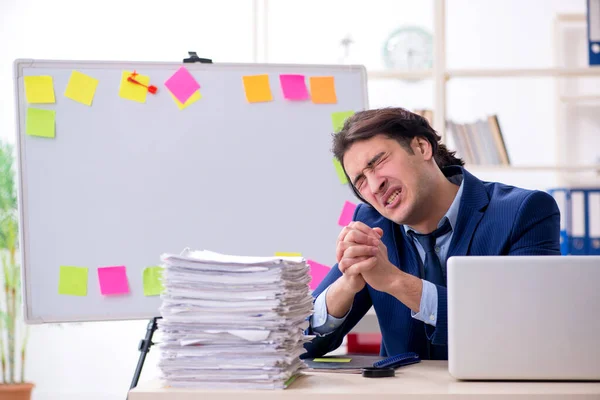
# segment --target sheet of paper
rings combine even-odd
[[[342,211],[338,220],[338,224],[341,226],[347,226],[352,220],[353,215],[357,205],[351,202],[347,201],[345,201]]]
[[[334,132],[337,133],[341,131],[346,120],[348,118],[354,114],[356,112],[352,111],[344,111],[340,112],[334,112],[331,116],[333,128]]]
[[[64,95],[68,98],[86,105],[91,106],[99,80],[75,70],[72,72],[67,86]]]
[[[161,255],[165,290],[161,295],[161,342],[157,345],[162,349],[159,365],[165,384],[170,385],[197,383],[213,384],[228,381],[233,385],[239,380],[251,384],[271,384],[282,385],[291,375],[306,367],[299,357],[306,352],[304,345],[316,336],[304,334],[309,325],[308,319],[313,309],[313,300],[309,290],[309,266],[304,258],[298,257],[264,257],[220,254],[205,250],[196,251],[186,249],[179,253]],[[265,269],[249,270],[262,265]],[[214,298],[210,293],[219,293]]]
[[[124,294],[129,293],[129,288],[125,266],[112,266],[108,267],[98,267],[98,276],[100,287],[101,295],[107,295]]]
[[[161,256],[162,260],[167,262],[174,261],[190,261],[194,263],[206,264],[213,266],[216,264],[236,264],[240,265],[240,268],[254,265],[269,264],[279,260],[279,257],[246,256],[223,254],[206,250],[187,250],[178,255],[165,254]],[[286,260],[289,262],[303,263],[300,257],[295,260]]]
[[[311,290],[315,290],[331,269],[330,267],[324,265],[311,260],[306,260],[310,267],[310,271],[311,279],[309,286]]]
[[[155,296],[159,295],[163,292],[164,288],[162,282],[162,276],[163,268],[159,266],[154,266],[152,267],[148,267],[143,270],[143,288],[145,296]]]
[[[335,87],[334,77],[310,77],[310,90],[312,102],[318,104],[330,104],[337,103],[337,98],[336,94]]]
[[[302,257],[302,255],[301,253],[287,252],[277,252],[276,251],[275,256],[280,257]]]
[[[182,66],[165,82],[165,85],[180,103],[185,104],[190,97],[200,88],[199,84],[186,67]]]
[[[54,110],[41,109],[29,107],[26,114],[26,134],[32,136],[36,136],[48,138],[55,138],[55,121],[56,111]]]
[[[347,184],[348,180],[341,164],[337,159],[338,158],[333,158],[333,162],[336,173],[341,184]]]
[[[37,103],[48,104],[55,103],[55,97],[54,93],[53,80],[52,76],[25,76],[24,79],[26,99],[28,103],[32,104]]]
[[[128,81],[128,77],[132,75],[133,71],[123,71],[120,85],[119,96],[125,99],[135,101],[141,103],[145,103],[148,91],[147,86],[149,86],[150,78],[149,76],[141,75],[139,74],[135,76],[136,80],[146,86],[146,87],[133,83]]]
[[[284,98],[290,100],[306,100],[310,98],[310,95],[307,88],[304,75],[284,74],[280,74],[280,82]]]
[[[331,357],[333,358],[314,358],[313,361],[316,362],[330,362],[343,363],[347,363],[351,361],[351,358],[335,358]]]
[[[263,75],[243,76],[243,82],[247,101],[251,103],[260,102],[268,102],[273,100],[271,89],[270,90],[269,75]]]
[[[190,105],[194,103],[202,98],[201,94],[199,90],[197,90],[193,95],[189,97],[187,101],[185,103],[181,103],[173,94],[174,93],[170,93],[173,99],[177,105],[180,110],[182,110],[186,108]]]
[[[229,331],[224,331],[241,338],[247,341],[265,341],[269,336],[272,332],[265,330],[262,331],[258,330],[233,330]],[[206,332],[223,333],[223,331],[213,330],[209,330]]]
[[[60,266],[59,277],[59,284],[58,291],[60,295],[83,296],[87,296],[88,268],[72,266]]]

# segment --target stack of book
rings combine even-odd
[[[470,165],[510,165],[510,161],[498,119],[496,115],[487,116],[486,120],[481,119],[471,123],[457,123],[450,121],[447,122],[447,130],[454,140],[457,152],[463,157],[465,162]]]
[[[255,257],[233,256],[206,251],[185,251],[181,255],[165,254],[161,257],[163,264],[163,291],[160,311],[162,318],[158,323],[158,332],[161,338],[159,367],[162,378],[168,386],[176,387],[284,389],[307,367],[299,357],[305,351],[303,345],[314,337],[303,334],[308,327],[308,319],[313,311],[313,300],[309,291],[309,266],[303,257]]]
[[[446,120],[446,129],[448,133],[448,137],[453,140],[454,148],[467,165],[503,165],[507,166],[511,164],[509,156],[504,138],[497,115],[490,115],[483,119],[479,119],[473,122],[463,123],[458,123],[451,120]],[[433,126],[433,114],[432,110],[424,109],[415,109],[414,112],[423,117]]]

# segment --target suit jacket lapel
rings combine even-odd
[[[488,194],[482,182],[461,167],[463,175],[463,191],[456,224],[447,257],[458,255],[466,255],[474,233],[477,226],[480,221],[489,202]]]
[[[459,173],[463,173],[463,192],[457,220],[449,250],[448,257],[455,255],[466,255],[475,230],[484,213],[489,201],[486,189],[480,180],[461,167],[454,166],[442,169],[447,176]],[[382,240],[387,249],[389,261],[407,273],[419,276],[420,258],[413,246],[412,242],[405,233],[402,227],[387,219],[382,217],[381,224],[386,223],[387,227],[380,226],[385,233]]]

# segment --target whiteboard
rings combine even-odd
[[[147,266],[159,265],[162,253],[179,253],[185,248],[209,250],[228,254],[268,256],[278,252],[300,252],[305,258],[330,266],[335,262],[335,241],[341,227],[337,222],[345,201],[357,202],[349,187],[340,182],[332,162],[332,112],[365,110],[368,106],[366,70],[363,66],[247,64],[193,64],[149,62],[18,60],[14,64],[17,135],[18,187],[24,309],[25,322],[38,323],[144,319],[159,316],[160,296],[143,296],[142,272]],[[290,101],[283,98],[278,74],[304,74],[307,81],[310,76],[334,76],[337,99],[336,104],[317,104],[309,101]],[[184,64],[201,87],[202,99],[180,111],[163,83]],[[141,103],[122,98],[118,94],[123,69],[148,76],[159,91]],[[52,75],[56,101],[52,104],[28,104],[24,90],[24,75]],[[129,294],[111,296],[101,295],[96,268],[107,266],[126,266]],[[74,69],[99,80],[91,107],[63,96],[70,76]],[[27,107],[56,110],[55,135],[53,139],[26,135]],[[60,266],[88,267],[87,295],[83,296],[60,295],[58,290]],[[242,76],[268,74],[273,101],[252,104],[246,100]]]

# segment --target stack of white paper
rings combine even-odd
[[[232,256],[206,251],[185,251],[180,255],[165,254],[161,257],[164,269],[162,303],[160,311],[163,318],[158,321],[158,331],[161,338],[159,368],[166,383],[172,387],[241,388],[274,389],[287,387],[306,366],[298,357],[305,352],[303,344],[313,338],[303,334],[314,306],[309,290],[309,266],[302,257],[254,257]]]

